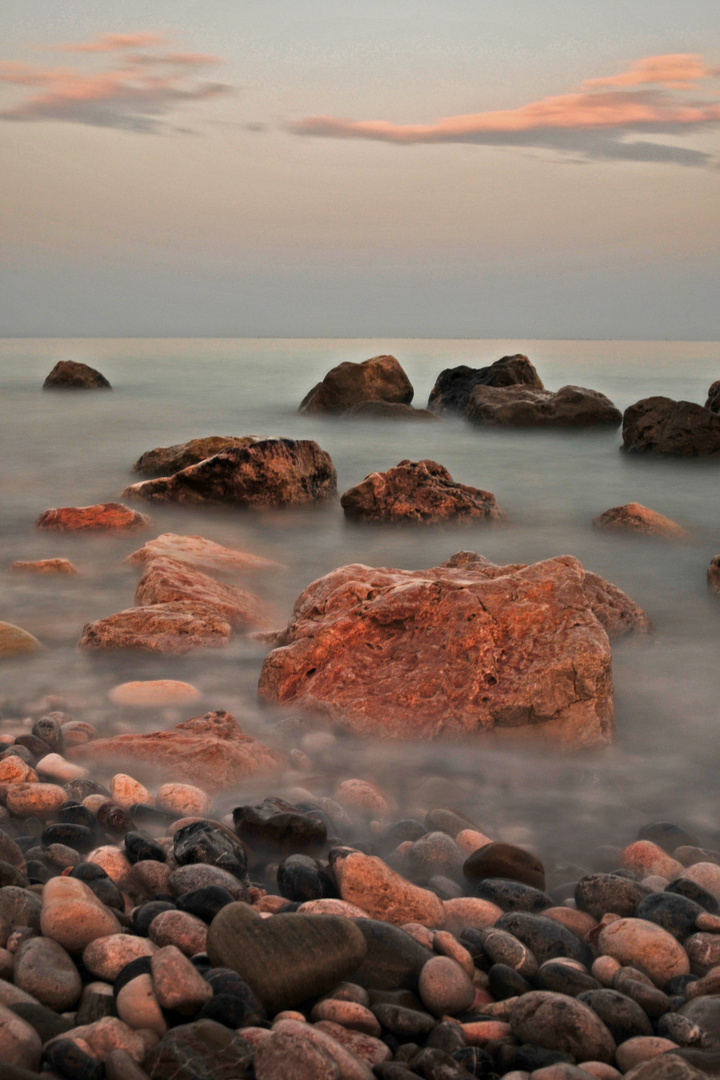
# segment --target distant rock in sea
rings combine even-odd
[[[380,355],[360,363],[344,362],[330,370],[323,379],[305,396],[298,409],[300,413],[323,413],[342,414],[361,402],[380,401],[409,405],[414,395],[412,384],[396,358],[390,355]]]
[[[535,368],[526,356],[519,354],[504,356],[490,365],[477,369],[464,365],[446,369],[440,373],[430,394],[428,402],[428,409],[437,414],[448,413],[465,414],[472,390],[478,385],[504,387],[523,384],[539,390],[545,389]]]
[[[112,389],[110,382],[100,372],[86,364],[74,361],[59,361],[48,375],[43,385],[43,390],[90,389]]]
[[[355,734],[397,738],[431,738],[477,734],[541,737],[569,746],[597,746],[611,740],[614,719],[609,632],[648,631],[649,619],[625,594],[594,574],[586,592],[586,572],[576,559],[566,555],[531,565],[498,566],[472,553],[461,553],[430,570],[375,569],[357,564],[340,568],[310,584],[297,600],[290,623],[263,664],[258,687],[261,698],[326,717]]]
[[[712,457],[720,456],[720,414],[712,408],[688,401],[678,401],[662,396],[656,396],[639,400],[628,408],[623,415],[623,447],[627,452]],[[712,385],[708,402],[717,404],[713,389],[717,384]]]
[[[19,560],[12,563],[10,569],[17,572],[24,572],[42,574],[71,575],[77,575],[78,571],[74,564],[65,558],[49,558],[51,559],[29,560]]]
[[[361,483],[345,492],[340,499],[346,517],[350,520],[431,524],[452,521],[502,520],[505,515],[497,506],[492,493],[453,481],[447,469],[432,460],[412,461],[405,459],[389,471],[371,473]]]
[[[262,509],[324,501],[336,494],[337,476],[330,456],[313,441],[275,438],[260,440],[244,447],[230,448],[172,475],[131,485],[123,493],[124,498],[193,505],[222,504]]]
[[[594,519],[593,524],[599,528],[637,534],[678,539],[687,539],[690,535],[688,531],[672,520],[657,512],[638,503],[632,503],[608,509]]]
[[[150,476],[168,476],[232,447],[244,447],[261,440],[263,436],[247,435],[249,436],[209,436],[190,440],[184,443],[152,449],[143,453],[133,464],[131,471]]]
[[[577,386],[566,386],[555,392],[524,385],[501,387],[478,385],[471,390],[465,415],[473,424],[516,427],[555,427],[570,428],[603,425],[619,426],[623,415],[605,395],[597,391]]]

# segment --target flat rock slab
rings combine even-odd
[[[211,608],[234,626],[257,625],[262,619],[262,602],[258,596],[234,586],[223,583],[180,560],[167,557],[157,557],[148,562],[136,589],[135,602],[140,607],[177,602],[201,604]]]
[[[680,539],[688,539],[690,535],[688,531],[675,522],[656,511],[637,503],[632,503],[608,509],[593,520],[593,524],[599,528],[643,535]]]
[[[73,575],[77,575],[78,571],[74,564],[68,560],[63,558],[49,558],[51,559],[31,560],[19,560],[12,563],[10,569],[17,572],[24,572],[42,574]]]
[[[186,442],[164,447],[158,447],[142,453],[132,466],[133,472],[151,476],[167,476],[177,472],[230,448],[247,446],[263,438],[262,436],[248,435],[250,436],[211,436],[193,439]]]
[[[258,689],[262,698],[322,715],[357,734],[429,739],[440,736],[488,733],[543,735],[564,744],[591,746],[609,742],[614,722],[609,639],[584,590],[585,574],[579,562],[567,555],[528,566],[499,567],[472,553],[460,553],[438,567],[422,571],[375,569],[357,564],[343,567],[312,583],[296,601],[292,619],[263,664]]]
[[[111,384],[100,372],[88,365],[74,361],[59,361],[46,378],[42,390],[91,389],[111,389]]]
[[[455,482],[446,468],[432,460],[412,461],[406,459],[388,471],[369,474],[361,483],[345,492],[340,499],[346,518],[351,520],[432,524],[450,521],[495,521],[504,519],[504,513],[498,508],[493,493]]]
[[[61,532],[74,531],[106,530],[111,531],[131,531],[147,527],[151,522],[147,516],[117,502],[110,502],[81,507],[66,507],[49,509],[43,512],[35,523],[37,528]]]
[[[360,402],[379,401],[409,405],[414,395],[412,384],[396,358],[390,355],[380,355],[360,363],[344,362],[329,371],[321,382],[317,384],[302,401],[298,411],[302,413],[343,413]]]
[[[251,570],[278,567],[277,563],[261,556],[222,545],[200,536],[164,533],[146,543],[127,557],[126,562],[133,564],[140,564],[159,557],[167,557],[179,560],[184,563],[214,571]]]
[[[330,456],[311,440],[282,439],[263,439],[247,446],[228,449],[172,475],[131,485],[123,492],[123,497],[153,502],[177,503],[190,505],[223,504],[260,509],[324,501],[336,493],[337,477]]]
[[[678,401],[662,396],[655,396],[639,400],[624,411],[622,432],[623,448],[630,453],[654,453],[684,456],[720,456],[720,416],[717,412],[693,402]]]
[[[179,601],[127,609],[85,625],[79,643],[80,648],[94,650],[133,649],[168,654],[181,654],[200,648],[226,646],[232,634],[232,624],[214,607],[197,602]]]
[[[214,966],[232,968],[245,980],[269,1012],[275,1013],[327,992],[362,966],[367,950],[364,936],[352,920],[332,915],[316,916],[293,913],[262,918],[242,901],[224,906],[213,921],[207,937],[207,951]]]
[[[172,729],[145,734],[130,733],[97,740],[73,748],[70,756],[76,761],[105,763],[115,771],[125,762],[132,765],[132,774],[150,772],[155,776],[166,775],[172,780],[198,784],[207,790],[216,790],[229,787],[248,776],[273,772],[283,765],[283,756],[245,734],[231,715],[222,711],[208,713],[179,724]]]
[[[597,391],[577,386],[566,386],[555,392],[522,385],[504,387],[484,386],[475,386],[470,395],[465,415],[467,419],[475,424],[518,427],[581,427],[601,425],[619,425],[623,415],[606,396]]]
[[[429,397],[428,409],[438,414],[449,413],[464,414],[467,408],[470,395],[473,389],[480,385],[500,387],[523,384],[543,391],[544,387],[533,364],[522,353],[503,357],[490,365],[477,369],[462,365],[443,370],[438,377]]]

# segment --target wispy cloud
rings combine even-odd
[[[61,121],[147,133],[181,129],[173,125],[169,115],[178,107],[186,103],[203,101],[234,90],[230,84],[196,79],[194,69],[223,63],[220,58],[198,52],[157,51],[167,40],[158,34],[139,33],[135,34],[105,34],[85,43],[42,47],[64,52],[101,54],[153,48],[153,53],[137,52],[113,59],[109,66],[99,70],[95,67],[49,67],[16,61],[0,62],[0,82],[37,91],[20,103],[0,111],[0,119],[17,122],[42,121]]]
[[[547,148],[588,159],[610,159],[700,165],[716,164],[713,156],[702,151],[648,140],[648,136],[674,136],[720,124],[720,105],[717,101],[685,100],[681,94],[668,92],[689,89],[703,80],[718,77],[720,69],[709,67],[700,55],[676,54],[638,59],[628,71],[608,78],[587,80],[577,92],[545,98],[516,108],[445,117],[431,124],[396,124],[385,121],[359,121],[329,116],[311,116],[288,125],[290,131],[306,136],[373,140],[404,145],[428,143],[472,143],[485,145]]]

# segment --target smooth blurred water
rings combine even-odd
[[[138,570],[123,565],[123,558],[148,537],[166,531],[197,534],[273,557],[286,569],[244,580],[269,601],[275,626],[284,623],[300,590],[313,579],[348,561],[409,568],[435,565],[459,549],[473,549],[500,563],[535,560],[568,552],[627,591],[647,610],[658,629],[653,642],[622,641],[613,648],[618,738],[611,750],[578,759],[516,749],[501,753],[482,746],[360,744],[342,739],[329,771],[370,775],[397,786],[400,799],[413,806],[413,785],[429,771],[454,777],[488,828],[552,845],[578,858],[589,838],[620,842],[648,817],[678,819],[704,830],[715,830],[714,794],[719,774],[720,604],[707,596],[705,577],[708,561],[720,551],[720,461],[635,458],[621,453],[619,430],[571,432],[482,430],[457,419],[425,424],[298,416],[295,409],[308,389],[336,363],[390,352],[397,356],[415,386],[415,404],[422,407],[439,371],[461,363],[482,366],[507,353],[526,352],[549,389],[572,383],[603,391],[621,409],[651,393],[704,402],[709,384],[720,376],[720,343],[658,342],[403,340],[13,340],[0,343],[0,383],[2,387],[0,571],[3,597],[0,618],[30,629],[48,648],[23,662],[2,661],[2,716],[20,715],[47,693],[64,695],[101,726],[157,726],[158,715],[118,715],[105,701],[108,688],[128,678],[186,678],[206,695],[202,708],[228,708],[250,730],[277,739],[277,715],[256,706],[255,687],[265,648],[238,636],[228,648],[179,658],[82,655],[76,647],[83,623],[132,605]],[[323,508],[261,513],[152,506],[153,530],[136,538],[36,533],[33,522],[44,508],[113,500],[135,479],[129,468],[142,451],[203,435],[248,433],[313,438],[333,456],[341,493],[371,471],[387,469],[403,458],[431,458],[445,465],[456,480],[492,491],[509,518],[507,525],[419,529],[349,526],[336,502]],[[618,537],[593,530],[592,518],[609,507],[631,501],[643,503],[683,524],[692,534],[687,543]],[[43,379],[58,359],[77,359],[99,368],[112,382],[113,393],[41,393]],[[14,559],[70,557],[83,573],[72,579],[13,574],[6,569]]]

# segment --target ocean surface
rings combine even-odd
[[[425,424],[297,416],[296,408],[307,391],[336,363],[392,352],[415,386],[414,404],[422,408],[440,370],[460,364],[483,366],[508,353],[526,353],[549,389],[573,383],[601,390],[621,409],[653,393],[704,403],[709,385],[720,376],[720,343],[607,341],[181,339],[13,340],[1,342],[0,618],[21,625],[41,639],[47,650],[26,660],[1,662],[0,711],[3,721],[23,716],[48,694],[59,695],[104,732],[164,726],[191,714],[122,712],[107,703],[107,691],[120,680],[160,678],[188,679],[204,693],[199,711],[228,708],[248,731],[289,747],[298,745],[299,734],[282,714],[257,704],[255,690],[265,647],[239,636],[228,647],[177,658],[83,654],[76,647],[84,623],[132,605],[138,571],[122,560],[146,539],[165,531],[197,534],[276,559],[282,569],[239,579],[267,599],[273,625],[283,625],[300,590],[320,575],[349,562],[408,568],[432,567],[460,549],[472,549],[499,563],[527,562],[567,553],[625,590],[649,613],[657,630],[652,640],[626,639],[613,647],[617,727],[616,744],[602,752],[569,755],[554,751],[490,749],[480,741],[468,744],[362,743],[342,736],[316,776],[297,775],[298,784],[331,793],[333,776],[376,778],[410,812],[426,797],[430,776],[442,801],[464,807],[494,837],[525,843],[563,863],[586,866],[591,845],[629,842],[647,820],[670,820],[699,830],[705,843],[720,847],[720,822],[715,801],[720,771],[720,602],[706,594],[706,566],[720,550],[720,461],[653,459],[624,455],[619,430],[567,432],[494,430],[470,426],[460,419]],[[322,508],[261,513],[151,506],[152,530],[132,537],[40,534],[33,523],[45,508],[116,500],[126,485],[141,478],[129,470],[142,451],[209,434],[254,434],[316,439],[337,467],[339,492],[404,458],[431,458],[445,465],[456,480],[494,492],[508,524],[416,529],[349,525],[336,502]],[[637,500],[684,525],[692,535],[688,542],[626,538],[596,531],[591,520],[608,507]],[[61,358],[87,362],[109,377],[113,393],[41,393],[44,377]],[[13,559],[71,558],[82,572],[76,579],[10,573]],[[228,794],[228,801],[276,792],[264,782]]]

